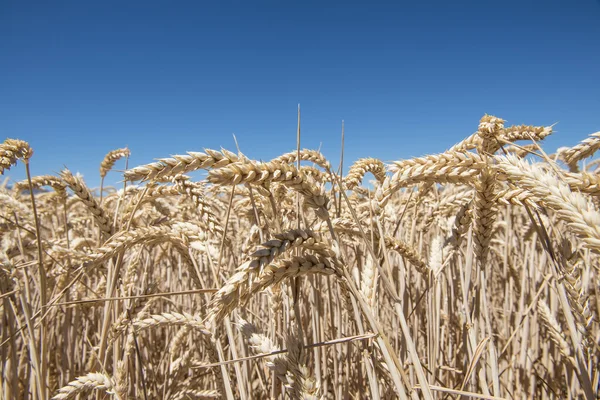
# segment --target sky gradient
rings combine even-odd
[[[475,131],[484,112],[504,118],[510,124],[556,125],[555,134],[546,141],[546,149],[553,152],[558,146],[573,145],[600,128],[600,2],[596,0],[566,1],[512,1],[334,2],[238,1],[53,2],[0,0],[0,136],[28,140],[35,152],[30,165],[34,174],[56,173],[64,167],[81,172],[90,186],[99,185],[99,163],[108,151],[127,145],[131,150],[130,167],[174,154],[222,147],[235,151],[234,133],[243,152],[251,158],[266,160],[296,148],[296,105],[302,107],[302,147],[319,148],[335,165],[339,160],[341,120],[346,120],[345,165],[363,157],[375,157],[388,161],[441,152]],[[5,174],[17,180],[25,176],[21,165]],[[117,172],[107,178],[112,185],[122,179]]]

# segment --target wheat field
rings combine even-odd
[[[597,398],[599,389],[600,171],[592,156],[600,147],[600,131],[573,147],[544,152],[543,139],[552,133],[552,127],[506,126],[502,119],[485,114],[474,133],[443,153],[387,163],[373,158],[358,159],[344,176],[318,151],[297,148],[268,162],[253,161],[251,152],[205,149],[127,169],[128,148],[114,150],[100,163],[100,178],[121,173],[123,187],[90,189],[81,177],[66,170],[55,176],[30,176],[29,167],[36,159],[27,142],[7,138],[0,146],[0,173],[19,163],[24,165],[28,179],[0,188],[0,328],[1,382],[0,399],[322,399],[452,399]],[[193,180],[186,174],[203,169],[205,179]]]

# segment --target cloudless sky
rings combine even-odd
[[[335,165],[339,159],[341,120],[346,120],[346,166],[360,157],[377,157],[387,161],[442,152],[476,130],[479,119],[485,112],[504,118],[509,124],[559,125],[545,146],[550,152],[563,145],[573,145],[600,128],[600,1],[346,1],[0,1],[0,138],[13,137],[29,141],[35,152],[32,162],[33,174],[56,173],[64,167],[83,173],[91,187],[99,184],[98,165],[108,151],[126,145],[132,150],[131,167],[184,151],[223,147],[235,151],[234,132],[242,151],[251,158],[266,160],[295,148],[297,104],[302,108],[302,147],[320,148]],[[24,178],[22,165],[6,173],[14,179]],[[108,182],[115,183],[122,178],[113,172]]]

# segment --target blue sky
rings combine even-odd
[[[320,148],[333,163],[338,163],[342,118],[346,126],[346,164],[367,155],[388,161],[440,152],[473,132],[484,112],[506,118],[508,124],[548,125],[559,121],[555,135],[546,142],[547,149],[574,144],[600,128],[600,1],[413,1],[409,2],[173,1],[72,1],[0,1],[0,136],[27,139],[35,150],[32,165],[33,174],[56,173],[64,166],[83,173],[90,186],[99,184],[98,167],[105,153],[112,149],[129,145],[132,166],[189,150],[224,147],[235,151],[232,133],[236,134],[242,151],[252,158],[268,159],[295,148],[296,106],[302,106],[302,147]],[[21,166],[6,174],[17,180],[25,176]],[[111,184],[121,179],[115,172],[108,179]]]

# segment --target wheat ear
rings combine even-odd
[[[376,212],[380,211],[387,203],[393,194],[403,187],[423,182],[436,183],[444,183],[448,182],[452,183],[469,182],[475,178],[486,165],[484,158],[478,154],[457,151],[396,162],[392,164],[391,171],[396,173],[390,178],[387,178],[376,192],[376,200],[373,205]]]
[[[122,158],[130,156],[130,150],[127,148],[116,149],[111,151],[107,153],[100,165],[100,175],[103,179],[107,174],[113,167],[116,162],[117,161]]]
[[[69,383],[58,391],[58,393],[51,399],[56,400],[65,400],[72,399],[84,392],[90,390],[103,390],[108,394],[113,395],[120,400],[120,397],[113,392],[114,386],[112,379],[105,375],[100,373],[89,373],[79,377],[75,380]]]
[[[558,347],[561,353],[566,359],[570,360],[573,353],[571,348],[563,333],[560,325],[550,310],[545,301],[539,299],[537,308],[543,323],[549,331],[551,339]]]
[[[31,184],[33,188],[38,188],[44,186],[48,186],[52,187],[57,194],[62,198],[65,199],[67,198],[66,187],[66,183],[60,178],[55,176],[49,175],[42,175],[42,176],[31,177]],[[16,191],[21,191],[29,187],[29,182],[25,180],[16,183],[14,187]]]
[[[576,169],[578,162],[583,159],[592,156],[600,147],[600,131],[592,134],[587,138],[577,145],[573,147],[565,149],[562,151],[561,155],[566,164],[572,168],[570,169]]]
[[[124,176],[126,180],[133,181],[143,180],[141,181],[167,179],[174,176],[200,169],[219,168],[234,162],[241,161],[240,157],[236,154],[223,149],[221,152],[205,148],[204,153],[200,152],[189,152],[185,155],[176,155],[171,158],[166,158],[160,159],[156,162],[149,164],[136,167],[125,172]]]
[[[357,160],[351,167],[348,174],[345,179],[347,189],[352,190],[361,184],[364,176],[367,172],[371,172],[379,183],[382,183],[386,177],[386,168],[382,161],[374,158],[365,158]]]
[[[282,155],[272,160],[274,162],[279,162],[287,164],[292,164],[297,162],[298,157],[298,153],[300,156],[300,161],[310,161],[326,170],[326,171],[331,172],[331,165],[324,155],[317,151],[308,149],[303,149],[299,151],[293,151]]]
[[[109,236],[112,232],[112,226],[106,212],[100,205],[90,191],[81,178],[75,176],[68,170],[63,170],[61,173],[61,178],[88,209],[92,214],[96,223],[104,235]]]
[[[12,139],[8,138],[2,143],[0,143],[0,174],[4,174],[4,171],[10,169],[11,166],[15,165],[18,159],[27,160],[33,155],[33,151],[27,142],[17,139]]]
[[[558,218],[566,222],[568,227],[580,238],[585,246],[593,251],[600,252],[600,214],[587,198],[582,194],[571,191],[568,185],[560,180],[554,175],[542,169],[538,166],[531,164],[512,155],[504,157],[495,157],[498,162],[497,167],[504,174],[504,178],[508,179],[531,192],[536,198],[536,202],[554,209]]]
[[[266,163],[252,162],[245,162],[243,163],[235,163],[209,172],[208,180],[213,184],[222,185],[236,185],[241,183],[259,186],[271,182],[280,182],[289,188],[299,193],[304,196],[305,204],[314,209],[317,216],[325,220],[329,217],[327,209],[329,203],[329,199],[325,193],[325,188],[316,184],[314,180],[305,175],[295,167],[279,162],[270,162]]]
[[[424,276],[428,276],[428,266],[426,261],[421,258],[418,251],[411,246],[405,242],[399,239],[389,236],[384,237],[386,247],[391,250],[395,251],[415,266],[418,271]]]
[[[249,262],[243,264],[238,270],[214,295],[209,305],[207,314],[209,319],[217,323],[227,316],[237,307],[250,299],[252,295],[271,286],[280,283],[283,279],[312,274],[330,275],[340,271],[335,266],[335,263],[321,256],[307,255],[280,260],[268,265],[258,276],[250,280]]]

